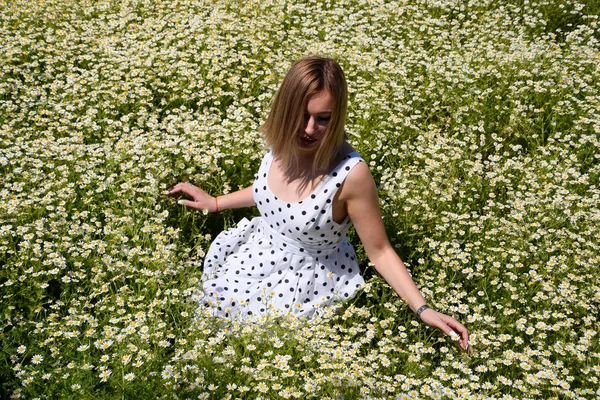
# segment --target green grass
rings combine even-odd
[[[53,0],[45,2],[0,2],[0,260],[0,398],[370,398],[597,398],[600,374],[598,331],[599,201],[600,143],[598,2],[545,1],[405,2],[225,2],[212,5],[185,1],[78,2]],[[368,163],[379,188],[381,209],[388,235],[430,305],[464,323],[472,334],[473,355],[462,352],[452,340],[417,321],[406,305],[376,273],[352,228],[348,236],[356,249],[367,284],[355,298],[308,321],[282,317],[259,324],[228,323],[204,316],[196,303],[205,252],[217,233],[257,214],[255,209],[227,210],[213,216],[185,209],[163,193],[176,182],[189,181],[216,195],[251,185],[265,149],[258,127],[266,119],[273,94],[292,61],[312,53],[335,57],[344,69],[350,92],[347,128],[350,141]]]

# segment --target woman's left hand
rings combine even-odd
[[[426,309],[420,314],[421,321],[430,326],[440,329],[447,335],[451,337],[455,334],[459,334],[459,343],[462,349],[472,351],[468,342],[469,338],[469,333],[465,326],[464,326],[453,318],[432,309]]]

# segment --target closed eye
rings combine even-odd
[[[330,116],[315,116],[314,119],[315,119],[315,123],[321,126],[327,126],[331,118]],[[309,114],[304,114],[305,123],[310,119],[311,115]]]

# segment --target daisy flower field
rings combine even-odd
[[[579,0],[350,0],[262,1],[144,0],[0,0],[0,377],[0,398],[47,399],[143,398],[180,399],[592,399],[600,397],[600,278],[600,2]],[[366,283],[354,299],[322,310],[312,319],[266,317],[259,323],[223,322],[201,312],[194,298],[198,295],[204,257],[212,238],[242,218],[255,216],[256,209],[228,210],[215,214],[190,211],[164,194],[176,182],[189,181],[216,195],[251,185],[266,149],[259,131],[281,79],[296,59],[315,54],[333,57],[343,66],[349,86],[348,138],[369,165],[378,187],[382,214],[389,237],[429,304],[461,321],[470,330],[473,353],[463,352],[454,340],[422,324],[374,270],[352,229],[348,237],[357,250]]]

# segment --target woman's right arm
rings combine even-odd
[[[210,213],[227,209],[255,206],[255,202],[252,193],[252,185],[235,192],[215,197],[209,195],[201,189],[188,182],[183,182],[175,185],[167,190],[168,194],[183,193],[191,197],[194,200],[180,200],[179,203],[188,207],[199,210],[207,209]]]

